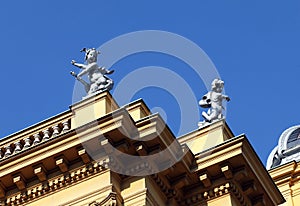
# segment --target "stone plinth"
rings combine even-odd
[[[81,126],[94,121],[115,110],[119,108],[119,107],[109,92],[104,92],[99,94],[92,96],[70,106],[70,110],[71,109],[73,113],[73,118],[72,116],[71,123],[72,129],[77,128]]]
[[[222,120],[215,122],[204,127],[198,129],[192,132],[182,136],[177,139],[181,143],[185,143],[191,150],[194,154],[196,154],[204,150],[214,147],[219,144],[235,136],[233,134],[232,132],[226,123],[224,119],[223,118]]]

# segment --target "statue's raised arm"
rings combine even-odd
[[[71,75],[75,77],[77,80],[83,84],[87,93],[87,97],[95,93],[111,90],[113,86],[113,80],[108,77],[106,76],[114,72],[114,70],[108,70],[104,68],[106,67],[99,67],[97,63],[97,58],[100,53],[99,51],[98,51],[94,48],[86,49],[88,48],[84,48],[80,51],[85,53],[85,64],[79,63],[78,63],[74,60],[71,61],[71,64],[81,69],[81,70],[82,71],[77,74],[75,72],[71,71]],[[86,81],[82,79],[82,76],[87,74],[88,76],[89,82],[86,82]]]

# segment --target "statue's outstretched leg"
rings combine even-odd
[[[204,112],[202,112],[202,116],[204,117],[207,122],[211,122],[216,119],[217,119],[218,115],[218,112],[217,111],[212,109],[212,110],[209,111],[209,114],[208,114]]]
[[[211,118],[210,115],[209,115],[205,112],[203,110],[202,115],[205,120],[205,121],[210,122],[211,122]]]

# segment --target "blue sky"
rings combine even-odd
[[[276,144],[281,133],[287,128],[300,123],[298,114],[300,63],[299,57],[300,41],[300,1],[283,1],[276,0],[260,1],[239,1],[235,0],[217,1],[138,1],[134,0],[122,1],[29,1],[4,1],[0,3],[0,44],[2,48],[0,52],[2,81],[0,83],[2,90],[1,104],[0,137],[4,137],[12,133],[66,110],[72,102],[72,95],[75,81],[69,73],[70,70],[77,70],[69,63],[73,59],[83,61],[83,54],[78,51],[83,47],[97,47],[110,40],[125,33],[143,30],[162,30],[178,34],[191,40],[204,50],[215,65],[225,83],[226,93],[233,99],[227,106],[227,121],[233,131],[237,135],[245,133],[263,162],[265,163],[268,155]],[[130,56],[115,64],[115,73],[111,76],[116,84],[128,73],[138,68],[153,65],[170,68],[188,82],[199,100],[206,92],[202,82],[195,77],[188,66],[179,60],[166,55],[149,53]],[[180,123],[179,106],[170,92],[155,88],[147,88],[135,93],[134,98],[143,97],[150,108],[159,107],[165,111],[168,123],[175,134]]]

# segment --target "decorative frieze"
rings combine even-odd
[[[246,198],[244,195],[233,182],[227,182],[223,184],[215,187],[203,192],[195,194],[187,198],[186,197],[184,201],[181,201],[180,205],[184,206],[202,202],[205,201],[222,196],[223,195],[230,193],[236,197],[239,202],[241,206],[248,206],[252,205]],[[258,198],[257,202],[262,202],[261,197],[260,199]]]
[[[23,203],[34,198],[36,198],[45,194],[56,190],[61,188],[66,185],[71,184],[80,180],[86,177],[97,173],[106,170],[104,166],[99,163],[101,162],[95,162],[95,163],[87,165],[84,167],[71,171],[66,174],[58,176],[54,178],[47,180],[47,179],[44,173],[44,169],[42,165],[39,165],[35,167],[34,171],[37,176],[40,176],[39,180],[43,182],[32,187],[27,188],[24,180],[20,173],[13,177],[13,180],[21,192],[7,198],[5,203],[8,205],[17,205],[22,202]],[[0,199],[1,197],[1,183],[0,185]]]
[[[198,195],[193,195],[193,196],[188,198],[183,201],[182,201],[180,205],[184,206],[188,205],[192,205],[190,204],[200,202],[203,200],[203,194],[196,194]]]

